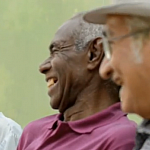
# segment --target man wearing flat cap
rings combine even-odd
[[[114,82],[121,86],[120,92],[120,96],[122,101],[122,110],[131,113],[135,113],[141,116],[145,119],[139,127],[137,131],[136,144],[135,150],[150,150],[150,88],[150,0],[116,0],[113,5],[108,6],[91,11],[84,15],[84,19],[88,22],[99,24],[106,24],[103,35],[103,43],[105,54],[105,58],[101,66],[100,71],[101,76],[105,79],[112,78]]]

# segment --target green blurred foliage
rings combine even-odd
[[[57,112],[50,108],[49,103],[49,98],[47,95],[47,89],[44,77],[38,71],[38,66],[43,60],[49,56],[48,47],[51,40],[58,27],[64,22],[78,12],[84,11],[108,4],[111,0],[12,0],[0,0],[0,61],[1,59],[0,66],[0,110],[7,116],[15,120],[24,127],[28,123],[31,121],[50,114]]]

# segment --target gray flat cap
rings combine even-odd
[[[105,24],[106,22],[106,18],[108,14],[112,14],[127,15],[138,16],[149,17],[150,19],[150,0],[114,0],[114,3],[111,5],[103,7],[87,12],[83,17],[84,20],[91,23],[100,24]]]

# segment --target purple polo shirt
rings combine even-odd
[[[30,123],[29,125],[25,127],[24,131],[20,140],[17,150],[130,150],[134,147],[134,143],[136,128],[136,124],[128,119],[125,113],[122,112],[120,108],[120,103],[117,103],[102,111],[98,113],[81,120],[76,121],[64,122],[60,120],[61,114],[49,116]]]

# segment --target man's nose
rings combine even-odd
[[[50,60],[47,60],[43,62],[39,67],[39,71],[44,74],[49,70],[50,70],[51,66]]]
[[[110,63],[110,60],[109,60],[105,57],[102,62],[99,69],[100,76],[105,80],[109,79],[109,77],[110,79],[113,73],[113,69]]]

